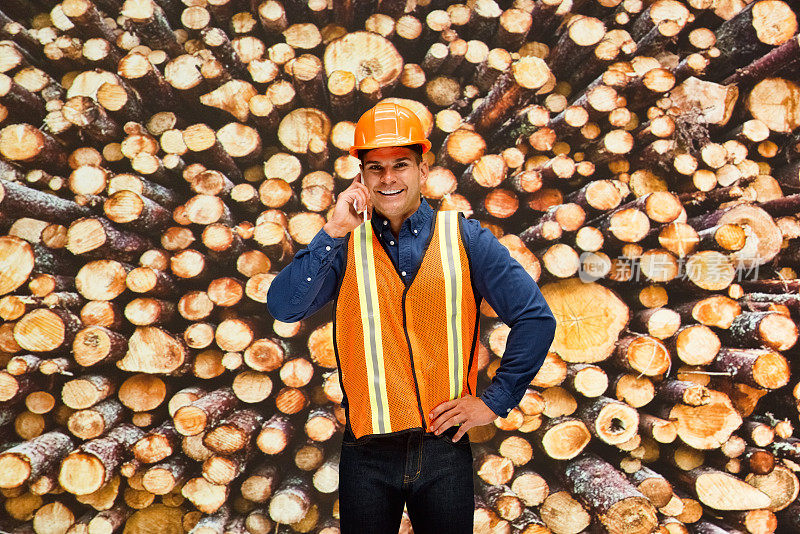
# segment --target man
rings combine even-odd
[[[342,533],[397,533],[405,504],[416,534],[472,533],[474,508],[472,458],[467,430],[505,416],[519,402],[544,359],[555,332],[555,320],[536,283],[487,229],[455,212],[434,212],[419,192],[429,173],[421,156],[431,148],[418,118],[407,107],[381,102],[362,116],[355,129],[355,144],[349,152],[361,160],[361,173],[339,196],[326,225],[273,281],[267,298],[271,315],[282,321],[300,321],[334,299],[334,338],[346,417],[339,471],[340,518]],[[505,353],[493,381],[480,396],[476,397],[478,325],[480,299],[485,299],[511,328]]]

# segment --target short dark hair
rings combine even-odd
[[[419,165],[422,161],[423,147],[421,144],[406,145],[405,148],[409,148],[414,152],[415,156],[416,163]],[[358,151],[358,158],[363,165],[366,153],[373,149],[363,149]]]

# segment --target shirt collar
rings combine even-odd
[[[429,225],[434,211],[423,196],[420,205],[416,211],[401,224],[404,225],[409,225],[413,235],[418,236],[424,226]],[[389,221],[376,212],[373,212],[372,220],[374,229],[379,233],[389,228]]]

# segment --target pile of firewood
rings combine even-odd
[[[438,0],[252,0],[1,0],[0,9],[0,437],[0,533],[338,533],[338,456],[344,419],[328,308],[298,324],[275,321],[266,313],[266,294],[273,277],[320,230],[335,199],[359,170],[348,152],[357,116],[382,99],[392,98],[418,112],[434,146],[424,196],[437,208],[462,210],[492,230],[539,284],[559,323],[552,351],[518,407],[492,424],[469,430],[475,462],[475,532],[504,534],[800,532],[800,438],[794,437],[800,401],[799,372],[793,366],[800,316],[800,43],[795,1],[784,0],[474,0],[452,5]],[[485,302],[481,310],[480,392],[497,371],[509,330]]]

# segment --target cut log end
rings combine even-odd
[[[29,479],[31,472],[31,466],[29,461],[22,455],[10,453],[0,454],[0,488],[16,488],[20,486]]]
[[[67,491],[76,495],[86,495],[97,491],[103,484],[107,475],[105,467],[101,461],[95,456],[79,452],[72,453],[62,462],[58,478],[60,485]]]
[[[174,421],[175,427],[182,435],[191,436],[199,434],[206,428],[207,420],[207,415],[202,409],[192,406],[185,406],[177,411],[173,417]]]
[[[552,350],[561,356],[565,361],[579,363],[591,363],[605,360],[612,352],[619,333],[628,320],[629,312],[627,306],[612,292],[599,284],[585,283],[577,279],[570,279],[566,281],[543,285],[542,292],[557,320],[556,332]]]

